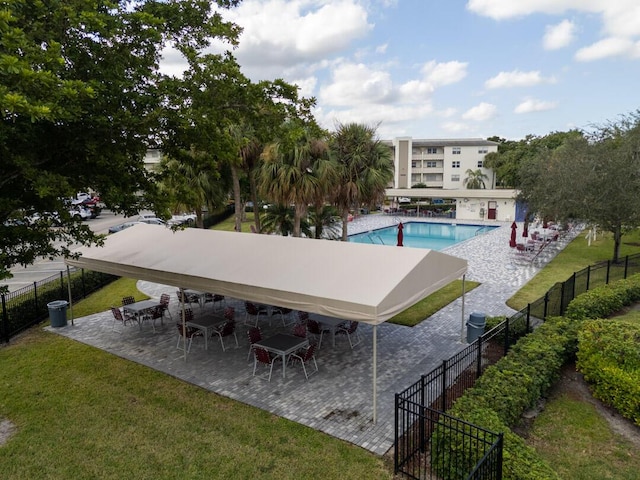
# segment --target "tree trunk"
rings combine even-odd
[[[231,164],[231,168],[233,188],[234,197],[235,221],[235,231],[241,232],[242,228],[242,220],[243,206],[241,200],[241,196],[239,178],[237,167],[233,164]]]
[[[255,168],[248,171],[251,201],[253,202],[254,217],[254,221],[255,229],[257,233],[261,233],[261,222],[260,217],[261,211],[258,202],[257,190],[254,172],[255,172]]]
[[[346,242],[347,240],[348,242],[348,219],[349,209],[347,208],[342,210],[342,241]]]
[[[301,219],[305,212],[306,208],[300,204],[296,204],[294,208],[294,214],[293,237],[301,237]]]
[[[320,239],[322,235],[323,227],[323,217],[322,213],[323,213],[324,202],[317,202],[315,206],[315,230],[314,235],[315,239]]]
[[[618,224],[614,229],[613,233],[614,235],[614,244],[613,263],[618,263],[619,261],[619,252],[621,243],[622,233],[622,229],[620,224]]]
[[[202,208],[200,207],[199,207],[195,209],[196,219],[196,224],[197,228],[204,229],[204,225]]]

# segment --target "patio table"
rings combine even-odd
[[[282,357],[282,370],[283,378],[286,378],[286,364],[287,356],[304,347],[308,346],[309,342],[308,339],[303,338],[292,335],[281,333],[279,333],[255,343],[254,346],[264,349]]]
[[[124,305],[122,310],[132,313],[136,318],[138,322],[141,330],[142,326],[142,316],[158,306],[160,306],[160,302],[156,300],[151,299],[147,299],[130,304]]]
[[[335,338],[338,327],[346,322],[345,320],[340,318],[332,317],[321,315],[316,315],[314,314],[311,318],[315,320],[319,323],[321,329],[325,331],[329,331],[332,336],[332,342],[334,348],[335,346]]]
[[[196,319],[186,322],[186,325],[197,329],[203,331],[205,340],[205,350],[209,349],[208,348],[208,338],[212,335],[214,330],[221,324],[225,323],[226,319],[222,317],[214,315],[210,315],[208,316]]]
[[[205,298],[207,294],[207,292],[200,291],[191,289],[184,289],[184,294],[188,297],[194,296],[198,298],[198,303],[201,308],[203,308],[205,302]]]

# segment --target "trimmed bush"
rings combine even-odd
[[[565,313],[567,317],[578,320],[605,318],[619,311],[626,306],[640,300],[640,274],[636,274],[626,279],[607,285],[601,286],[580,295],[570,302]]]
[[[633,322],[610,320],[595,320],[584,323],[578,336],[579,348],[577,356],[577,368],[584,374],[585,378],[592,386],[593,395],[614,408],[623,416],[640,426],[640,324]]]

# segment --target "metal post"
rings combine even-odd
[[[461,338],[460,340],[463,344],[465,341],[464,331],[465,329],[465,282],[466,274],[463,274],[462,279],[462,296],[461,319]]]
[[[69,305],[71,321],[71,324],[73,327],[74,323],[73,306],[73,301],[71,289],[71,284],[70,269],[68,265],[67,267],[67,273],[68,291]]]
[[[624,279],[626,279],[627,278],[628,270],[629,255],[627,255],[626,257],[625,255],[625,260],[624,275]]]
[[[476,379],[477,379],[481,376],[482,372],[482,335],[480,335],[477,340],[477,364]]]
[[[376,424],[377,420],[377,325],[374,325],[373,328],[373,424]]]
[[[2,338],[4,342],[8,343],[10,338],[9,335],[9,323],[8,314],[6,306],[6,298],[4,293],[1,294],[2,304]]]
[[[526,323],[526,332],[529,333],[530,331],[530,325],[531,307],[531,303],[527,304]]]
[[[609,283],[610,271],[611,261],[609,260],[607,260],[607,267],[606,276],[606,280],[605,284],[608,285]]]
[[[589,291],[590,283],[590,272],[591,268],[590,264],[587,268],[587,273],[586,286],[586,290],[584,291]]]
[[[419,419],[419,423],[420,451],[424,453],[426,448],[425,427],[424,417],[425,399],[425,376],[421,374],[421,380],[420,402],[421,414]]]
[[[446,404],[447,374],[447,360],[443,360],[442,367],[442,389],[441,396],[442,400],[441,411],[444,412],[446,411]]]
[[[548,290],[545,294],[544,299],[544,303],[543,320],[545,320],[547,316],[548,310],[549,292]]]

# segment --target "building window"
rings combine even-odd
[[[488,148],[486,147],[479,147],[478,152],[480,154],[487,154],[488,152]]]
[[[426,167],[429,168],[437,168],[437,162],[435,161],[426,161]]]
[[[452,168],[460,168],[460,161],[452,161]]]
[[[453,155],[457,155],[461,154],[461,147],[452,147],[452,153]]]
[[[451,181],[454,182],[459,182],[460,180],[460,175],[456,174],[452,175],[451,176]]]
[[[425,181],[428,183],[438,183],[442,182],[442,174],[426,174],[425,177]]]
[[[426,152],[428,154],[437,154],[437,147],[427,147]]]
[[[484,164],[483,166],[484,163],[483,160],[479,160],[477,163],[477,167],[479,168],[483,168]]]
[[[417,168],[421,167],[421,164],[422,162],[418,160],[413,160],[412,163],[412,168]]]
[[[421,174],[412,174],[411,179],[412,185],[414,184],[421,183],[422,181]]]

